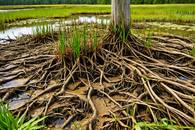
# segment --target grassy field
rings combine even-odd
[[[26,6],[0,6],[0,9],[33,9],[31,10],[26,10],[10,12],[0,12],[0,24],[3,25],[4,23],[13,22],[18,20],[36,18],[40,18],[47,17],[52,18],[67,17],[73,15],[71,14],[88,13],[93,13],[97,14],[104,13],[110,13],[111,9],[111,5],[28,5]],[[195,4],[174,4],[170,5],[132,5],[132,17],[133,21],[162,21],[183,22],[191,22],[191,23],[195,22]]]
[[[0,27],[6,25],[6,29],[0,32],[0,37],[5,34],[10,37],[0,39],[3,44],[0,43],[0,130],[14,129],[21,130],[38,129],[44,127],[60,129],[69,129],[70,127],[77,130],[86,129],[91,129],[95,130],[104,129],[134,129],[138,130],[147,129],[170,130],[191,129],[195,128],[195,122],[194,118],[195,112],[195,48],[195,4],[167,4],[163,5],[132,5],[132,25],[128,33],[124,26],[111,26],[107,24],[91,23],[85,23],[75,22],[73,16],[71,24],[65,24],[62,18],[65,18],[75,14],[109,14],[111,10],[111,5],[39,5],[17,6],[0,6],[0,23]],[[30,35],[21,35],[15,36],[14,31],[27,33],[28,29],[24,25],[29,23],[33,23],[29,27],[33,33]],[[12,10],[17,9],[16,11],[1,12],[1,10]],[[11,39],[10,34],[13,34],[16,39]],[[39,20],[44,24],[37,25]],[[43,23],[47,20],[52,24]],[[1,102],[2,98],[7,105]],[[107,15],[104,17],[111,19]],[[8,23],[14,27],[9,27]],[[25,28],[20,28],[17,24]]]

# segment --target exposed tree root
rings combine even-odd
[[[140,121],[151,122],[156,122],[163,118],[176,121],[178,125],[185,125],[195,127],[195,57],[188,54],[192,47],[192,40],[178,36],[173,36],[165,35],[163,36],[155,35],[151,37],[153,45],[149,48],[144,46],[145,41],[139,39],[134,36],[129,36],[127,40],[122,40],[112,33],[105,38],[103,45],[93,53],[83,54],[75,60],[66,58],[65,63],[56,57],[54,48],[55,42],[48,36],[43,38],[48,41],[42,39],[40,43],[37,38],[27,36],[5,45],[0,45],[0,92],[1,98],[5,101],[12,102],[13,95],[18,95],[22,93],[27,93],[30,97],[27,101],[12,109],[15,114],[21,113],[26,110],[29,116],[47,115],[49,119],[46,123],[49,127],[58,126],[52,122],[58,119],[62,119],[63,123],[58,127],[66,129],[72,127],[74,121],[78,121],[82,128],[91,130],[94,129],[134,129],[135,124]],[[22,78],[28,79],[21,85],[6,84],[13,80]]]

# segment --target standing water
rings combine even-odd
[[[50,24],[52,23],[47,24],[47,26],[49,26],[53,28],[54,30],[58,30],[61,25],[66,26],[70,26],[75,23],[77,24],[88,23],[92,23],[103,24],[105,25],[110,23],[110,21],[108,17],[104,17],[88,16],[79,16],[78,18],[74,19],[68,19],[61,22],[58,20],[57,22]],[[16,39],[16,38],[21,36],[24,35],[33,34],[33,32],[36,32],[36,28],[39,27],[41,27],[45,25],[41,25],[37,26],[38,25],[32,25],[34,26],[24,27],[14,27],[7,29],[3,31],[0,31],[0,40],[7,39]]]
[[[3,12],[12,12],[17,11],[30,10],[34,10],[32,9],[11,9],[5,10],[7,9],[4,10],[3,8],[1,11],[0,9],[0,13]]]

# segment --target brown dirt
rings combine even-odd
[[[25,36],[16,40],[12,41],[8,44],[0,45],[0,93],[1,97],[4,101],[11,102],[14,96],[24,93],[30,96],[23,104],[18,107],[12,108],[13,114],[20,114],[26,111],[29,116],[49,116],[46,122],[47,126],[55,130],[63,128],[66,129],[74,129],[74,125],[76,121],[84,129],[115,129],[119,130],[126,129],[133,129],[137,121],[156,122],[165,117],[171,120],[175,120],[178,125],[187,125],[195,128],[195,108],[194,104],[195,94],[195,57],[188,54],[192,48],[192,41],[183,37],[166,35],[155,35],[151,37],[152,43],[152,47],[146,48],[143,44],[145,41],[130,35],[127,40],[123,41],[111,32],[105,39],[102,47],[93,52],[87,53],[76,59],[72,59],[64,62],[57,57],[54,47],[57,39],[52,39],[49,35],[42,37]],[[8,88],[4,84],[19,79],[29,79],[19,85],[10,84]]]

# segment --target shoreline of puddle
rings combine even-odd
[[[3,12],[1,13],[6,12],[11,12],[20,11],[31,10],[35,10],[32,8],[28,8],[30,9],[0,9],[0,13]]]
[[[41,19],[33,19],[30,21],[31,20],[26,20],[25,26],[16,26],[0,31],[0,38],[1,42],[0,43],[4,43],[3,39],[15,39],[24,35],[32,35],[35,30],[36,32],[36,28],[38,27],[42,27],[47,26],[51,27],[56,31],[60,29],[62,27],[69,26],[73,26],[73,24],[81,24],[85,23],[88,24],[92,23],[99,24],[107,25],[110,24],[111,20],[110,19],[110,15],[80,15],[82,16],[69,17],[71,18],[63,19],[44,19],[42,23],[41,23]],[[169,22],[136,22],[138,23],[134,23],[134,27],[133,28],[141,29],[145,29],[145,30],[154,28],[158,29],[165,29],[178,30],[190,32],[195,32],[195,24],[191,25],[192,24],[186,25],[188,24],[177,24]],[[34,20],[35,23],[29,26],[26,26],[29,24],[26,22],[33,22],[33,20]],[[45,22],[48,24],[43,24]],[[37,23],[39,23],[40,21],[40,24]]]
[[[68,26],[72,26],[74,24],[84,24],[82,23],[91,24],[89,23],[101,24],[106,25],[110,23],[110,19],[106,16],[98,17],[93,15],[89,15],[87,16],[78,16],[75,18],[70,18],[61,20],[59,19],[53,20],[49,22],[50,21],[45,21],[47,24],[34,25],[30,26],[13,27],[0,31],[0,39],[16,39],[18,37],[25,35],[32,35],[34,31],[36,31],[37,28],[47,26],[51,27],[56,31],[60,29],[63,25],[63,27]]]

